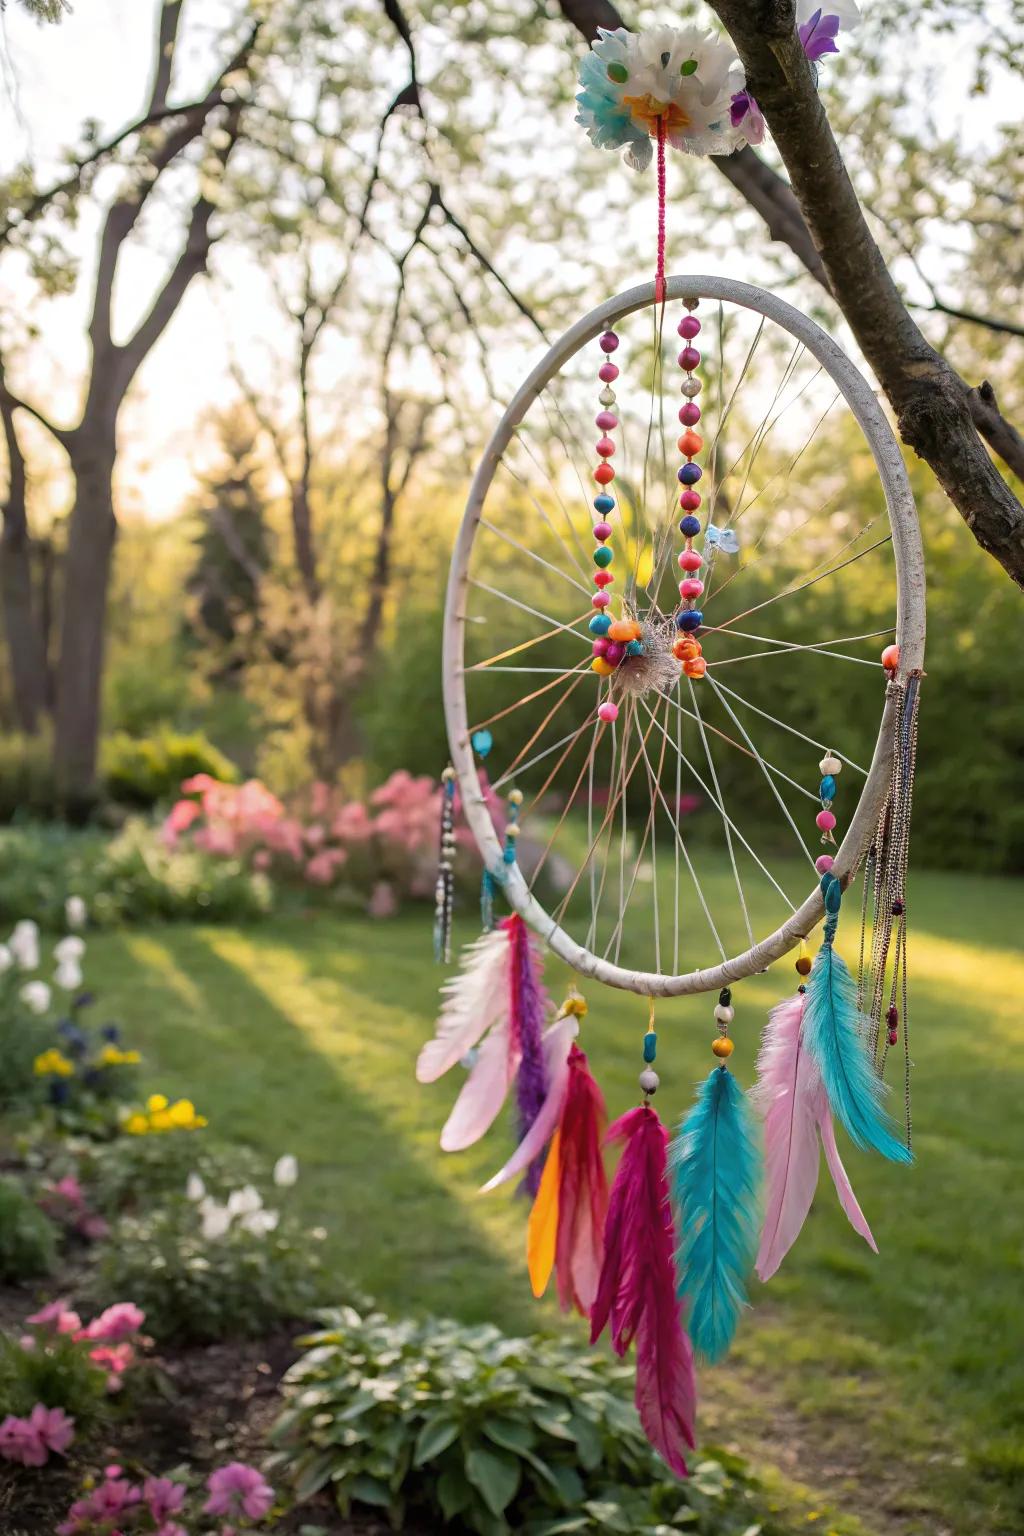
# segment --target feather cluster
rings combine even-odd
[[[747,1304],[746,1277],[752,1267],[757,1246],[760,1155],[755,1125],[748,1102],[732,1073],[723,1065],[714,1068],[699,1088],[696,1102],[680,1128],[670,1154],[679,1239],[676,1257],[680,1298],[689,1304],[689,1333],[698,1352],[711,1363],[721,1358],[731,1343],[741,1311]]]
[[[686,1476],[685,1447],[693,1448],[696,1394],[691,1346],[682,1325],[673,1264],[674,1230],[666,1177],[667,1133],[655,1111],[647,1103],[626,1113],[610,1127],[606,1141],[625,1143],[611,1191],[604,1237],[605,1252],[591,1318],[592,1343],[609,1325],[613,1348],[621,1356],[636,1339],[636,1406],[647,1438],[674,1472]]]
[[[873,1149],[892,1161],[911,1163],[911,1152],[897,1136],[895,1124],[883,1105],[887,1089],[875,1070],[868,1046],[868,1022],[858,1009],[855,984],[846,965],[827,940],[818,951],[807,985],[802,1027],[802,1040],[821,1077],[830,1108],[857,1147]]]
[[[765,1216],[755,1267],[761,1281],[767,1281],[778,1269],[803,1227],[817,1189],[821,1142],[841,1206],[854,1229],[877,1252],[873,1235],[857,1200],[838,1151],[828,1099],[818,1070],[802,1042],[804,996],[799,994],[779,1004],[770,1014],[757,1062],[757,1080],[749,1098],[763,1117],[765,1160]]]

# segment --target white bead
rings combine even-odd
[[[689,398],[693,398],[701,392],[702,387],[702,383],[700,379],[694,377],[690,377],[685,380],[681,386],[681,393]]]
[[[639,1084],[643,1092],[647,1094],[654,1094],[661,1083],[657,1073],[652,1068],[645,1068],[641,1073],[639,1077]]]
[[[614,391],[609,387],[607,387],[600,392],[598,399],[603,406],[610,406],[616,404],[616,397]]]
[[[714,1011],[714,1017],[717,1022],[725,1024],[731,1023],[734,1018],[734,1009],[728,1005],[716,1004]]]
[[[837,758],[831,754],[827,754],[819,763],[819,769],[822,775],[830,775],[834,776],[840,773],[842,768],[842,762]]]

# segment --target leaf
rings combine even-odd
[[[492,1514],[501,1516],[515,1495],[521,1481],[521,1469],[519,1461],[513,1455],[476,1445],[465,1457],[465,1470],[470,1483],[478,1490]]]
[[[413,1466],[419,1467],[435,1458],[459,1436],[459,1424],[448,1414],[437,1414],[425,1421],[418,1434],[413,1455]]]
[[[593,1471],[602,1463],[604,1449],[601,1435],[590,1421],[578,1414],[573,1414],[570,1424],[577,1446],[580,1462],[585,1471]]]
[[[472,1492],[470,1485],[461,1468],[456,1465],[443,1470],[437,1482],[437,1498],[447,1523],[467,1507],[471,1500]]]
[[[378,1479],[362,1472],[352,1480],[348,1490],[352,1498],[363,1503],[386,1508],[391,1504],[392,1497],[391,1492],[386,1485]]]
[[[569,1414],[557,1415],[549,1408],[540,1408],[533,1415],[534,1422],[542,1431],[552,1437],[570,1442],[574,1441],[575,1437],[569,1423]]]
[[[570,1508],[576,1507],[583,1499],[585,1490],[582,1480],[573,1468],[563,1464],[555,1464],[549,1468],[551,1479],[563,1503]]]
[[[521,1421],[504,1418],[488,1418],[482,1425],[483,1431],[488,1438],[501,1447],[518,1455],[522,1455],[531,1449],[536,1442],[536,1437],[530,1425]]]
[[[332,1452],[323,1454],[313,1460],[297,1479],[295,1486],[295,1495],[297,1502],[303,1502],[322,1489],[330,1479],[336,1465],[336,1455]]]

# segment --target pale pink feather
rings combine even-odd
[[[540,1111],[527,1133],[503,1168],[480,1188],[482,1193],[489,1192],[521,1173],[540,1155],[559,1123],[569,1079],[569,1055],[572,1043],[579,1030],[578,1018],[570,1014],[549,1026],[544,1035],[544,1055],[550,1087]]]
[[[436,1024],[434,1038],[424,1044],[419,1054],[416,1070],[417,1079],[423,1083],[435,1081],[466,1056],[490,1028],[508,1017],[510,943],[508,931],[501,927],[483,935],[464,951],[457,974],[444,983],[442,1008]]]
[[[841,1206],[855,1231],[860,1234],[876,1254],[878,1249],[867,1221],[856,1197],[837,1148],[832,1117],[826,1102],[819,1123],[821,1137],[827,1164],[833,1180]]]
[[[500,1112],[519,1065],[519,1056],[510,1048],[509,1025],[507,1019],[495,1025],[480,1045],[476,1060],[441,1132],[440,1145],[446,1152],[463,1150],[481,1138],[494,1122]]]

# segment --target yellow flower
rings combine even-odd
[[[140,1052],[133,1050],[123,1050],[114,1044],[109,1044],[104,1047],[99,1058],[100,1064],[104,1066],[133,1065],[139,1064],[141,1060]]]
[[[156,1132],[164,1131],[172,1129],[173,1123],[169,1111],[162,1109],[151,1114],[150,1119],[150,1129]]]
[[[41,1076],[52,1075],[66,1077],[74,1075],[74,1064],[56,1048],[51,1048],[37,1056],[34,1061],[34,1074]]]
[[[181,1099],[172,1104],[169,1109],[170,1119],[174,1126],[183,1128],[190,1127],[195,1123],[195,1109],[193,1103],[186,1099]]]
[[[168,1101],[167,1097],[161,1094],[154,1094],[148,1098],[146,1106],[147,1110],[151,1113],[163,1111],[167,1109],[168,1105]]]
[[[128,1134],[137,1135],[146,1134],[150,1128],[148,1118],[143,1114],[137,1112],[130,1115],[125,1122],[124,1129]]]

